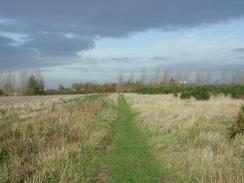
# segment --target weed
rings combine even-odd
[[[240,110],[237,116],[235,121],[229,129],[228,127],[228,133],[230,138],[232,138],[232,139],[236,137],[236,135],[240,134],[244,134],[244,107],[243,105],[240,109]]]

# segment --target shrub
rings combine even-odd
[[[195,91],[193,95],[195,99],[200,100],[209,100],[210,99],[210,95],[208,91],[204,90],[199,90]]]
[[[238,134],[244,134],[244,106],[242,106],[237,116],[235,121],[229,129],[228,127],[228,133],[230,138],[236,138],[234,137]]]
[[[186,91],[185,91],[181,93],[180,98],[183,99],[190,99],[191,97],[191,93]]]
[[[1,97],[4,93],[2,89],[0,89],[0,95]]]
[[[239,99],[244,98],[244,93],[241,89],[237,89],[233,91],[232,90],[231,97],[235,99]]]
[[[219,94],[223,94],[226,96],[231,95],[233,99],[234,98],[239,99],[243,99],[244,97],[244,85],[208,85],[202,86],[190,85],[182,87],[183,86],[164,86],[156,87],[148,85],[143,86],[145,87],[140,87],[135,90],[136,93],[145,94],[172,94],[175,96],[177,95],[174,93],[178,93],[188,92],[198,100],[207,100],[210,98],[210,94],[214,96],[216,96]]]

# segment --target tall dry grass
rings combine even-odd
[[[244,182],[244,135],[239,135],[233,140],[228,139],[227,129],[231,124],[238,112],[240,107],[244,102],[243,100],[234,100],[228,97],[219,96],[211,99],[209,101],[183,100],[174,97],[170,95],[148,95],[126,94],[125,96],[139,114],[139,124],[145,129],[154,152],[158,160],[167,173],[177,182],[232,183],[240,183]]]
[[[111,121],[113,121],[114,115],[109,105],[103,98],[93,99],[89,96],[73,100],[66,101],[62,103],[53,103],[49,105],[43,110],[36,111],[26,116],[18,115],[13,118],[9,116],[8,121],[15,120],[3,129],[1,129],[0,140],[0,182],[94,182],[101,166],[101,161],[100,157],[109,134],[108,131]]]

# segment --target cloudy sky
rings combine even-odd
[[[236,68],[244,68],[244,0],[238,0],[75,0],[71,1],[65,0],[0,0],[0,72],[17,71],[24,69],[34,70],[38,68],[43,71],[48,86],[54,86],[60,83],[67,85],[74,81],[89,81],[104,82],[116,80],[117,73],[121,71],[139,73],[142,69],[151,70],[158,68],[186,71],[209,70],[215,71],[224,70],[230,70]]]

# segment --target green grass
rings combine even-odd
[[[112,127],[113,135],[112,149],[108,156],[108,169],[110,180],[111,182],[122,183],[120,182],[130,183],[135,182],[141,183],[145,182],[148,183],[159,182],[162,180],[163,174],[153,156],[150,150],[150,147],[147,143],[144,135],[142,131],[138,127],[135,121],[135,117],[126,101],[123,96],[119,96],[118,101],[118,118]]]

